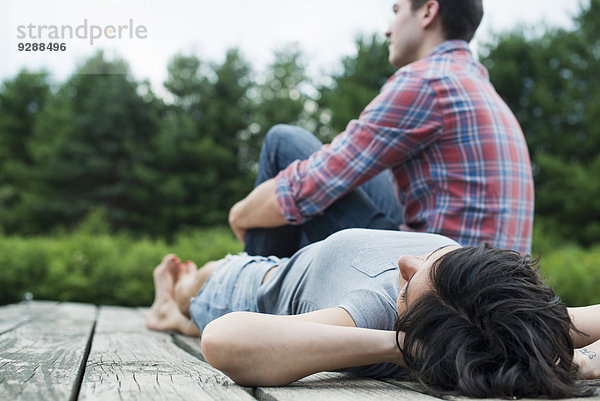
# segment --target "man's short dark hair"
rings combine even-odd
[[[482,0],[437,0],[439,5],[439,13],[441,18],[444,36],[448,40],[460,39],[469,42],[471,41],[483,17],[483,11]],[[411,0],[411,9],[414,11],[422,7],[428,0]]]
[[[538,274],[537,261],[513,251],[496,249],[486,244],[476,247],[464,247],[448,253],[435,262],[430,271],[431,290],[415,300],[396,322],[395,329],[405,333],[404,345],[401,350],[409,371],[433,393],[479,397],[537,397],[562,398],[592,395],[593,389],[576,382],[576,369],[573,364],[573,341],[569,332],[574,329],[565,306],[551,288],[544,284]]]

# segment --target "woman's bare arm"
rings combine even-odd
[[[600,377],[600,305],[590,305],[592,306],[568,308],[568,312],[575,327],[584,334],[573,332],[572,335],[575,347],[574,356],[574,361],[578,366],[578,375],[584,379],[592,379]]]
[[[249,386],[275,386],[287,384],[316,372],[337,370],[353,366],[384,362],[403,363],[401,354],[396,345],[396,332],[376,330],[334,325],[347,321],[345,316],[350,317],[344,309],[334,308],[303,315],[293,316],[281,316],[244,312],[230,313],[208,324],[202,335],[202,352],[207,362],[224,372],[239,384]]]
[[[576,348],[574,356],[574,361],[578,366],[578,376],[584,379],[591,379],[600,378],[600,340],[581,348],[577,349]]]
[[[600,340],[600,305],[590,305],[592,306],[568,308],[568,312],[575,327],[585,334],[572,333],[574,344],[576,348],[584,347]]]

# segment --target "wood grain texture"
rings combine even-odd
[[[378,380],[353,376],[348,374],[331,372],[314,374],[285,387],[257,387],[254,394],[257,399],[264,401],[298,401],[303,400],[326,401],[349,400],[397,401],[402,400],[431,401],[437,400],[437,398],[422,394]]]
[[[199,339],[171,333],[159,333],[146,330],[143,319],[146,309],[111,307],[98,308],[88,305],[36,301],[28,304],[0,306],[0,400],[170,400],[256,400],[271,401],[322,400],[326,401],[349,400],[438,400],[422,393],[423,388],[414,381],[388,379],[374,380],[341,373],[321,373],[310,376],[285,387],[244,388],[235,384],[221,372],[202,361]],[[600,389],[600,379],[587,382]],[[448,397],[453,401],[467,401],[465,397]],[[600,401],[600,394],[587,400]]]
[[[255,400],[244,389],[236,384],[219,371],[204,363],[175,345],[170,334],[149,331],[145,328],[142,314],[133,308],[101,307],[95,334],[80,393],[79,400],[197,400]]]
[[[43,313],[50,310],[58,304],[58,302],[52,301],[38,301],[34,302],[26,302],[15,304],[7,305],[0,307],[0,335],[17,327]]]
[[[415,381],[400,380],[394,379],[382,379],[390,384],[394,384],[414,391],[415,392],[425,392],[424,387],[419,383]],[[596,396],[584,398],[577,398],[563,399],[558,401],[600,401],[600,392],[597,391]],[[585,382],[591,386],[600,390],[600,378],[595,380],[589,380]],[[446,399],[453,401],[461,401],[476,400],[471,398],[465,397],[453,397],[447,396]],[[487,401],[505,401],[505,399],[495,398],[488,398]],[[520,401],[534,401],[534,399],[522,398],[521,397]]]
[[[45,311],[10,331],[0,335],[0,400],[63,400],[74,399],[77,393],[80,375],[85,359],[86,347],[93,329],[96,312],[96,306],[79,304],[59,304]],[[38,307],[33,306],[26,315]]]
[[[173,339],[175,343],[181,348],[192,355],[201,360],[204,361],[204,358],[201,351],[200,342],[200,337],[194,337],[186,336],[179,334],[173,334]]]

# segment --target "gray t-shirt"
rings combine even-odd
[[[270,279],[259,288],[257,298],[259,312],[282,315],[294,315],[334,307],[341,307],[351,315],[357,327],[392,331],[394,322],[397,317],[396,302],[399,290],[397,259],[403,255],[423,255],[445,245],[456,245],[455,241],[439,235],[407,232],[359,229],[349,229],[334,234],[324,240],[305,247],[289,259],[284,259]],[[349,369],[353,373],[374,377],[394,376],[399,373],[399,366],[391,364],[378,364]]]

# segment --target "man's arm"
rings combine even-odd
[[[287,224],[287,220],[281,212],[279,206],[275,192],[275,179],[269,179],[256,187],[243,199],[235,204],[231,209],[229,213],[229,223],[237,238],[244,244],[245,240],[246,231],[251,228],[259,228],[275,227]]]
[[[202,335],[202,352],[207,362],[224,372],[239,384],[249,386],[274,386],[285,385],[316,372],[337,370],[349,367],[384,362],[403,364],[402,356],[396,345],[396,332],[338,326],[326,323],[331,322],[342,324],[348,320],[342,314],[349,316],[344,309],[334,308],[303,315],[293,316],[281,316],[243,312],[230,313],[208,324]]]
[[[275,195],[276,184],[275,179],[263,182],[243,200],[234,206],[230,212],[230,224],[237,237],[243,241],[248,228],[273,227],[289,224],[301,224],[307,219],[325,211],[335,201],[391,166],[400,166],[417,155],[440,137],[443,117],[437,103],[436,95],[424,78],[405,75],[391,81],[383,87],[381,93],[370,103],[357,120],[352,120],[343,132],[334,138],[331,144],[323,146],[306,159],[292,163],[277,175],[277,195]]]

